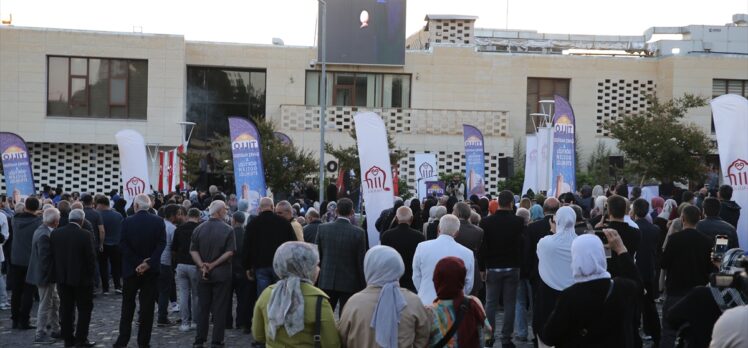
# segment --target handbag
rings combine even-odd
[[[469,304],[470,299],[464,296],[457,312],[455,321],[441,340],[438,341],[432,348],[441,348],[445,346],[451,339],[455,334],[461,323],[462,319],[467,311]]]

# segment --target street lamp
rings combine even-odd
[[[318,60],[321,65],[320,86],[320,137],[319,170],[319,203],[323,202],[325,190],[324,186],[325,170],[325,135],[327,87],[326,89],[326,8],[327,4],[325,0],[317,0],[319,3],[319,13],[320,33],[318,43]]]

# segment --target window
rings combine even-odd
[[[748,98],[748,80],[739,80],[717,79],[713,79],[713,87],[712,98],[715,98],[725,94],[736,94]],[[711,133],[715,133],[715,128],[713,119],[712,117],[711,124]]]
[[[535,127],[532,119],[531,114],[541,112],[539,102],[542,100],[552,100],[555,95],[559,95],[569,100],[570,79],[536,78],[528,78],[527,82],[526,117],[526,133],[535,133]]]
[[[228,116],[255,117],[265,117],[265,98],[266,74],[265,70],[233,69],[187,66],[187,111],[186,120],[197,123],[190,144],[191,149],[206,149],[207,143],[215,134],[228,135]]]
[[[62,116],[131,119],[146,119],[147,109],[147,90],[148,62],[144,60],[48,56],[47,116]]]
[[[327,105],[369,107],[400,108],[410,108],[410,75],[402,74],[351,73],[345,72],[327,72]],[[305,105],[319,105],[320,92],[319,94],[320,71],[307,71],[306,78],[306,86]]]

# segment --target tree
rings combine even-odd
[[[275,126],[263,118],[257,117],[251,117],[252,121],[257,125],[260,137],[261,148],[266,184],[274,193],[291,192],[295,184],[299,183],[317,171],[317,163],[311,152],[298,148],[294,145],[286,145],[274,136]],[[185,164],[187,180],[192,183],[197,182],[201,175],[200,162],[205,159],[212,159],[213,167],[213,172],[226,178],[226,182],[232,182],[225,189],[230,190],[233,186],[233,164],[230,146],[230,139],[228,135],[215,133],[213,138],[208,141],[209,148],[208,152],[198,151],[190,151],[182,156]]]
[[[687,124],[682,121],[686,113],[690,109],[707,105],[707,100],[702,97],[686,94],[682,97],[673,99],[662,103],[654,96],[648,96],[651,106],[645,111],[639,113],[626,115],[620,122],[607,124],[611,132],[611,136],[619,141],[618,147],[625,155],[628,169],[640,175],[642,181],[652,178],[663,181],[682,181],[701,178],[706,169],[704,158],[709,152],[711,145],[708,137],[703,131],[693,124]]]

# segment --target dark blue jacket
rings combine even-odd
[[[136,274],[135,268],[143,262],[146,258],[151,258],[148,262],[150,266],[148,273],[159,273],[160,259],[162,253],[166,245],[166,235],[165,224],[163,220],[157,216],[150,214],[146,211],[140,211],[124,220],[122,226],[120,246],[122,255],[122,265],[123,269],[122,277],[126,278]]]

